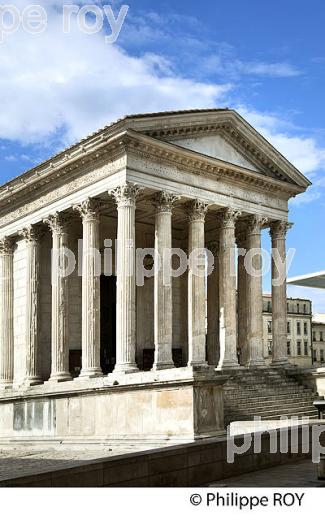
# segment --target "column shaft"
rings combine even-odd
[[[172,289],[171,266],[172,230],[172,207],[174,203],[178,198],[171,194],[164,192],[160,192],[155,199],[156,212],[155,223],[155,265],[156,269],[154,283],[154,331],[155,353],[153,370],[173,368],[174,366],[172,355]]]
[[[287,351],[287,306],[286,283],[286,235],[287,231],[291,226],[288,222],[282,221],[278,221],[271,224],[270,231],[272,242],[272,365],[279,366],[288,364]]]
[[[188,366],[204,366],[208,363],[206,362],[205,333],[205,266],[203,265],[198,270],[198,260],[204,258],[204,241],[205,237],[204,233],[205,215],[207,211],[207,205],[195,199],[188,207],[189,223],[189,244],[188,295]]]
[[[27,264],[26,283],[26,374],[24,383],[29,386],[40,384],[43,382],[41,375],[41,366],[39,336],[40,288],[40,232],[35,226],[31,226],[22,230],[19,235],[25,239],[26,247]]]
[[[263,353],[263,290],[262,267],[261,242],[261,228],[268,220],[258,216],[251,216],[248,222],[247,245],[248,243],[248,254],[251,261],[247,263],[247,267],[252,271],[247,273],[247,295],[248,299],[247,316],[247,330],[248,358],[247,363],[249,367],[264,366],[265,364]]]
[[[219,337],[219,242],[215,242],[209,245],[209,249],[214,257],[214,268],[212,273],[207,277],[207,356],[208,364],[212,366],[217,366],[219,359],[220,352]]]
[[[82,270],[82,368],[80,377],[90,378],[102,376],[102,370],[100,364],[100,288],[101,258],[99,248],[99,203],[95,200],[88,199],[73,208],[81,214],[83,225],[83,247]]]
[[[114,372],[121,373],[128,373],[138,371],[135,358],[136,346],[136,287],[135,268],[136,268],[135,259],[136,252],[135,221],[136,197],[139,191],[138,187],[131,183],[127,182],[123,185],[118,187],[110,192],[114,197],[117,203],[118,213],[117,254],[117,300],[116,333],[116,363]]]
[[[245,266],[245,254],[238,254],[238,267],[237,265],[238,273],[237,291],[238,311],[238,350],[240,354],[240,364],[244,365],[248,362],[247,341],[247,311],[248,307],[247,286],[247,274]],[[244,233],[243,231],[237,239],[237,244],[238,248],[247,251],[247,244],[245,231]]]
[[[237,355],[237,312],[236,289],[236,273],[235,250],[235,222],[240,213],[229,208],[223,212],[220,224],[220,254],[219,259],[220,293],[220,357],[218,369],[237,368],[239,367]]]
[[[66,263],[65,252],[68,246],[68,237],[65,220],[62,216],[56,213],[43,221],[50,226],[52,233],[52,336],[51,343],[52,347],[51,351],[52,359],[50,382],[58,382],[70,380],[71,376],[69,372],[69,355],[68,332],[68,317],[69,313],[68,296],[68,278],[65,273]]]
[[[11,388],[13,382],[14,372],[14,342],[13,319],[13,248],[14,244],[12,240],[8,238],[2,238],[0,241],[0,389]]]

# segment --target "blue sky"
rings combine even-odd
[[[325,6],[323,0],[275,0],[271,2],[234,0],[230,2],[207,0],[203,2],[130,0],[128,12],[117,42],[113,45],[105,43],[104,36],[111,31],[106,23],[101,32],[91,35],[84,34],[72,20],[70,34],[62,33],[62,4],[67,2],[49,0],[42,3],[48,15],[48,23],[44,33],[32,36],[21,29],[6,38],[0,47],[0,181],[4,182],[26,170],[71,143],[124,114],[168,109],[227,106],[235,108],[301,170],[313,183],[313,187],[290,204],[290,220],[296,224],[288,236],[288,247],[295,247],[297,252],[289,274],[294,275],[325,269],[323,233],[325,205],[325,131],[324,106],[325,74],[325,47],[324,38]],[[316,310],[325,312],[325,296],[318,292],[292,288],[288,291],[293,295],[312,295]],[[112,4],[116,16],[123,2],[71,2],[75,4]],[[29,4],[24,0],[11,1],[21,10]],[[269,245],[266,236],[263,244]]]

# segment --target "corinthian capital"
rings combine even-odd
[[[241,212],[233,209],[234,208],[226,208],[221,212],[219,216],[220,226],[225,228],[229,228],[234,227],[237,220],[241,215]]]
[[[80,215],[83,221],[92,220],[99,220],[100,203],[98,200],[94,199],[87,198],[87,199],[80,203],[73,206],[73,210],[78,212]]]
[[[181,198],[178,196],[165,191],[163,191],[158,193],[154,196],[153,203],[156,209],[156,212],[172,212],[173,204]]]
[[[108,192],[115,200],[118,208],[128,206],[135,206],[137,197],[141,189],[138,185],[129,182],[125,182],[124,184],[117,187],[113,189]]]
[[[208,210],[208,204],[202,202],[197,199],[189,202],[186,207],[186,211],[190,222],[195,221],[204,221],[205,219],[206,214]]]
[[[4,237],[0,239],[0,254],[12,254],[14,249],[15,243],[14,239],[10,237]]]
[[[53,233],[60,234],[60,235],[66,232],[67,222],[67,220],[65,216],[56,212],[43,220],[43,223],[48,225],[52,232]]]
[[[258,234],[260,233],[262,228],[268,221],[268,219],[259,215],[251,215],[247,220],[247,230],[248,234]]]
[[[292,228],[293,224],[286,221],[275,221],[271,223],[270,228],[270,235],[272,239],[285,239],[288,230]]]
[[[23,238],[27,243],[31,243],[35,242],[40,239],[43,234],[43,231],[39,225],[31,225],[22,229],[18,232],[19,236]]]

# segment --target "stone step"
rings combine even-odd
[[[283,394],[281,395],[260,396],[256,397],[256,396],[248,398],[247,397],[227,398],[226,402],[232,402],[237,404],[244,403],[257,404],[257,406],[259,402],[272,402],[281,403],[289,400],[292,401],[303,402],[301,401],[312,402],[316,399],[314,395],[297,394],[299,395],[289,394]]]
[[[244,414],[246,413],[250,415],[253,414],[257,415],[274,414],[280,414],[287,415],[288,413],[292,414],[305,411],[309,413],[317,413],[315,408],[311,406],[290,406],[286,405],[280,408],[271,406],[267,407],[241,408],[239,407],[235,409],[236,413]],[[225,408],[225,414],[232,413],[234,409]]]
[[[298,418],[307,417],[311,419],[316,418],[317,420],[318,415],[307,411],[302,411],[295,413],[280,413],[259,415],[255,414],[255,416],[261,417],[262,420],[278,420],[282,417],[286,417],[291,418],[296,417]],[[230,422],[239,421],[252,421],[254,418],[254,414],[229,414],[225,416],[225,423],[227,426]]]
[[[227,402],[224,409],[231,408],[257,408],[255,409],[262,408],[271,408],[269,407],[276,408],[281,408],[287,406],[313,406],[313,401],[309,399],[302,399],[304,400],[296,399],[288,399],[290,398],[279,401],[275,401],[261,400],[257,402],[246,401],[236,402]]]

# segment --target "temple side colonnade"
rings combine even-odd
[[[205,222],[209,204],[196,198],[181,204],[187,217],[187,254],[207,247],[214,257],[214,270],[208,277],[201,276],[189,265],[187,276],[187,365],[195,367],[214,366],[221,370],[235,369],[241,366],[264,367],[262,307],[262,277],[249,274],[245,267],[245,255],[240,254],[236,265],[235,245],[248,251],[254,250],[253,265],[256,270],[261,269],[262,262],[261,243],[261,230],[269,226],[273,249],[277,251],[284,264],[286,252],[285,241],[289,223],[284,220],[270,220],[259,214],[244,214],[230,207],[219,208],[215,214],[215,235],[213,240],[206,241]],[[24,385],[31,386],[43,383],[40,368],[40,344],[39,340],[40,318],[40,240],[45,228],[50,229],[52,240],[52,254],[56,255],[58,264],[62,269],[66,260],[64,254],[69,242],[69,219],[65,211],[54,213],[38,222],[26,226],[13,236],[5,236],[0,239],[0,388],[10,389],[14,380],[14,275],[13,262],[15,245],[18,238],[26,241],[26,258],[27,266],[25,324],[26,335],[25,355],[26,359]],[[137,183],[124,182],[109,191],[117,206],[117,239],[116,348],[115,373],[126,374],[139,371],[136,361],[136,210],[140,187]],[[101,204],[97,198],[88,197],[71,208],[81,217],[83,233],[82,299],[82,368],[79,378],[101,377],[102,373],[100,362],[100,274],[96,271],[94,258],[88,254],[91,249],[100,250],[100,222]],[[61,276],[59,270],[53,270],[51,294],[51,384],[70,380],[69,359],[69,277]],[[164,260],[154,279],[154,370],[170,369],[174,368],[172,319],[173,307],[173,283]],[[286,349],[286,278],[284,272],[279,272],[279,263],[272,261],[272,280],[278,280],[280,274],[283,282],[272,284],[273,342],[273,366],[282,366],[288,363]],[[180,198],[176,193],[162,190],[155,193],[152,198],[155,211],[155,259],[164,258],[164,252],[172,248],[172,226],[173,212]]]

